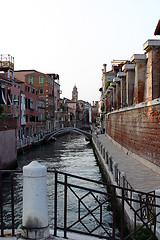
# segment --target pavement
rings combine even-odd
[[[84,235],[82,235],[74,233],[67,233],[67,238],[63,238],[63,233],[62,231],[58,231],[58,236],[53,236],[53,232],[55,231],[51,230],[50,231],[50,236],[46,239],[49,240],[66,240],[64,239],[69,240],[96,240],[100,238],[88,236]],[[5,230],[5,232],[4,237],[0,237],[0,240],[24,240],[26,239],[21,236],[21,230],[15,230],[15,236],[12,236],[11,234],[11,230]],[[102,237],[101,240],[104,240]]]
[[[112,142],[109,138],[109,137],[104,134],[98,134],[97,136],[102,145],[103,145],[108,152],[110,156],[112,156],[113,161],[118,163],[118,168],[121,172],[125,172],[127,181],[128,181],[135,190],[137,190],[145,192],[149,192],[158,189],[160,189],[160,175],[147,167],[140,162],[134,158],[130,156]]]

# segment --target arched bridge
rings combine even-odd
[[[92,134],[81,129],[77,128],[69,127],[65,127],[67,128],[62,128],[54,131],[47,136],[46,136],[45,140],[48,141],[49,141],[55,137],[64,133],[74,132],[85,136],[86,140],[91,141],[92,137]]]

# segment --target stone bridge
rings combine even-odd
[[[67,128],[62,128],[54,131],[45,137],[45,139],[47,142],[51,140],[53,138],[64,133],[74,132],[78,134],[84,135],[87,141],[91,141],[92,137],[92,134],[81,129],[77,128],[69,127],[65,127]]]

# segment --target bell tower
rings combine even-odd
[[[76,85],[73,87],[72,96],[72,100],[76,102],[78,101],[78,93]]]

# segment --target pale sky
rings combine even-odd
[[[71,99],[74,85],[78,88],[79,99],[91,102],[99,100],[100,96],[99,88],[101,87],[101,79],[103,63],[107,63],[107,71],[111,70],[111,61],[114,59],[129,59],[134,54],[143,53],[143,43],[149,39],[160,39],[160,37],[154,35],[154,31],[160,16],[160,0],[60,0],[0,0],[1,13],[0,36],[0,54],[11,54],[15,59],[15,70],[24,70],[33,69],[45,73],[54,73],[59,74],[62,93],[61,97],[66,97]]]

